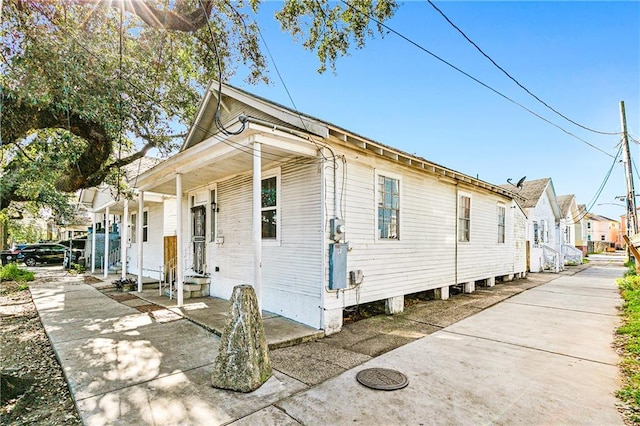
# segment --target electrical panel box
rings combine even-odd
[[[337,242],[344,240],[345,227],[344,220],[335,218],[330,220],[330,238]]]
[[[329,246],[329,289],[332,290],[344,289],[347,285],[347,258],[348,244],[344,243],[331,243]]]

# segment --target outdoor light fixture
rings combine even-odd
[[[216,202],[211,202],[211,207],[212,211],[217,213],[218,211],[219,213],[219,209]]]

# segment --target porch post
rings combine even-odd
[[[120,225],[121,256],[121,260],[120,258],[122,268],[121,273],[121,278],[122,280],[126,279],[127,275],[127,250],[128,228],[128,199],[124,197],[124,202],[123,215],[121,219]]]
[[[182,239],[183,235],[182,216],[183,207],[182,196],[182,181],[181,174],[177,172],[176,177],[176,243],[177,247],[176,266],[177,307],[183,307],[183,296],[184,284],[183,269],[184,265]]]
[[[258,304],[260,315],[262,315],[262,247],[261,241],[262,229],[261,198],[261,191],[262,185],[261,180],[261,143],[254,141],[252,145],[253,147],[253,236],[254,258],[254,287]]]
[[[144,198],[144,191],[139,191],[138,198],[138,210],[136,220],[137,220],[136,229],[137,255],[138,259],[138,270],[137,281],[138,291],[142,291],[142,283],[144,259],[143,258],[143,220]]]
[[[105,213],[105,228],[104,233],[105,237],[104,244],[103,269],[103,277],[106,278],[108,277],[109,247],[109,222],[110,208],[106,206]]]
[[[92,232],[91,253],[91,274],[95,273],[95,264],[96,242],[96,214],[97,213],[93,212],[92,217]]]

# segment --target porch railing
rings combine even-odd
[[[582,264],[583,259],[583,255],[582,251],[571,245],[562,245],[561,250],[562,248],[562,253],[564,257],[564,261],[565,265],[578,265]]]
[[[556,250],[546,245],[542,245],[543,252],[542,261],[542,271],[548,270],[557,273],[563,269],[562,254]]]
[[[109,269],[118,265],[118,263],[121,263],[121,252],[120,247],[117,247],[109,251],[107,267]]]

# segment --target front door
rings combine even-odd
[[[193,264],[192,266],[195,273],[201,274],[205,272],[205,250],[206,234],[205,236],[206,228],[206,210],[205,206],[197,206],[192,208],[192,233],[193,255]]]

